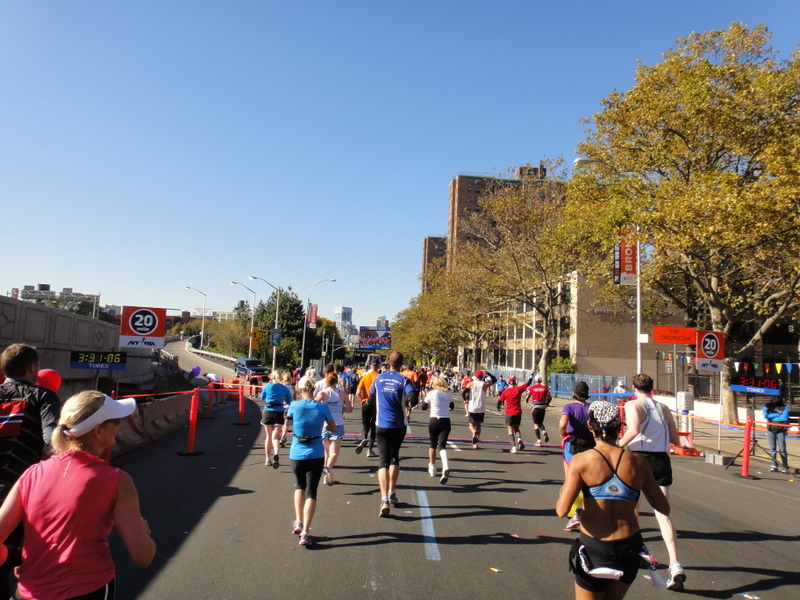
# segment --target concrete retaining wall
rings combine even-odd
[[[12,343],[24,343],[36,347],[40,356],[40,368],[56,370],[62,378],[62,387],[57,391],[62,401],[76,393],[88,389],[95,389],[98,371],[70,368],[70,351],[117,350],[119,338],[119,327],[114,324],[33,303],[0,296],[0,351]],[[151,351],[146,349],[126,349],[128,360],[125,370],[99,372],[101,378],[110,377],[117,381],[138,383],[153,378]]]
[[[192,392],[161,398],[152,402],[142,403],[137,406],[138,410],[123,422],[116,437],[116,442],[112,450],[112,456],[120,455],[164,437],[177,430],[187,427],[189,423],[189,415]]]

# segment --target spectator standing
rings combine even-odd
[[[389,517],[391,506],[397,506],[398,502],[396,491],[400,468],[399,452],[406,434],[406,416],[408,407],[416,406],[418,397],[417,391],[413,383],[399,372],[404,358],[401,352],[392,352],[387,360],[388,370],[375,378],[370,389],[371,402],[373,395],[376,406],[376,438],[380,459],[378,477],[381,496],[380,517]]]
[[[542,442],[549,443],[549,437],[544,424],[544,419],[546,410],[550,405],[552,398],[548,388],[543,384],[541,375],[537,374],[534,378],[534,385],[528,388],[528,393],[530,401],[532,405],[531,412],[536,439],[535,446],[541,446]]]
[[[626,403],[626,431],[619,440],[619,447],[627,446],[631,451],[639,453],[650,465],[655,478],[666,498],[669,499],[669,490],[673,480],[670,458],[668,452],[670,444],[679,444],[679,439],[673,416],[667,406],[652,399],[653,381],[649,375],[640,372],[633,379],[632,384],[636,399]],[[682,590],[686,577],[679,561],[677,546],[677,534],[670,516],[653,507],[669,556],[670,564],[670,578],[667,584],[667,589]]]
[[[60,400],[55,392],[35,385],[39,369],[39,355],[34,347],[23,344],[11,344],[0,355],[0,367],[7,378],[0,386],[0,411],[7,417],[14,415],[21,418],[6,421],[0,428],[0,501],[5,499],[12,487],[27,468],[41,460],[43,456],[52,453],[51,442],[52,433],[57,424],[60,412]],[[7,586],[13,565],[3,564],[0,568],[0,597],[9,598],[13,591]],[[20,546],[24,529],[20,526],[9,535],[6,543],[13,546]]]
[[[788,458],[786,444],[786,435],[789,423],[789,406],[785,405],[781,397],[777,397],[777,399],[764,405],[762,409],[763,416],[767,421],[767,432],[769,447],[769,453],[771,460],[770,467],[770,471],[774,472],[778,470],[778,456],[781,460],[781,472],[785,474],[789,474]]]

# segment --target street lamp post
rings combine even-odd
[[[251,308],[251,320],[249,336],[248,353],[248,358],[252,358],[254,323],[256,296],[255,291],[250,288],[239,282],[234,281],[230,281],[230,285],[240,285],[249,291],[253,294],[253,305]]]
[[[314,284],[310,291],[307,299],[306,308],[306,312],[304,321],[303,336],[301,350],[301,369],[304,365],[304,357],[306,337],[306,331],[307,327],[310,308],[311,297],[315,288],[321,283],[326,282],[335,282],[336,280],[332,278],[327,279],[323,279]]]
[[[280,307],[281,290],[273,285],[269,282],[262,278],[256,276],[250,275],[249,278],[251,280],[260,280],[265,283],[271,287],[276,291],[277,295],[276,303],[275,316],[274,329],[278,329],[279,305]],[[272,348],[272,372],[274,372],[276,367],[276,354],[277,348],[273,343]],[[272,345],[272,339],[271,342]]]
[[[641,331],[642,313],[641,290],[641,245],[638,238],[639,230],[638,224],[636,227],[637,238],[636,243],[636,271],[635,275],[636,315],[636,345],[637,349],[636,366],[636,373],[642,373],[642,335]],[[573,160],[574,168],[581,168],[593,163],[606,164],[600,161],[580,157]]]
[[[185,286],[185,289],[190,289],[195,291],[201,294],[204,298],[203,303],[203,310],[201,327],[200,344],[200,349],[203,350],[204,340],[204,329],[205,325],[206,305],[206,294],[199,290],[193,287],[189,286]]]

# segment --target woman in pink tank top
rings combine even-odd
[[[115,571],[107,539],[112,528],[116,527],[134,563],[143,567],[150,563],[156,551],[147,523],[141,516],[136,488],[130,476],[100,458],[104,451],[112,446],[122,420],[136,410],[135,399],[116,400],[95,391],[86,391],[71,397],[64,405],[51,442],[56,455],[29,468],[14,486],[0,509],[0,539],[4,540],[22,522],[24,534],[16,598],[37,600],[114,598]],[[5,546],[0,546],[0,563],[11,559],[15,553]]]

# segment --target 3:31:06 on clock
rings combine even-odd
[[[98,369],[124,369],[127,358],[127,353],[123,352],[109,351],[71,351],[70,356],[71,368]]]

